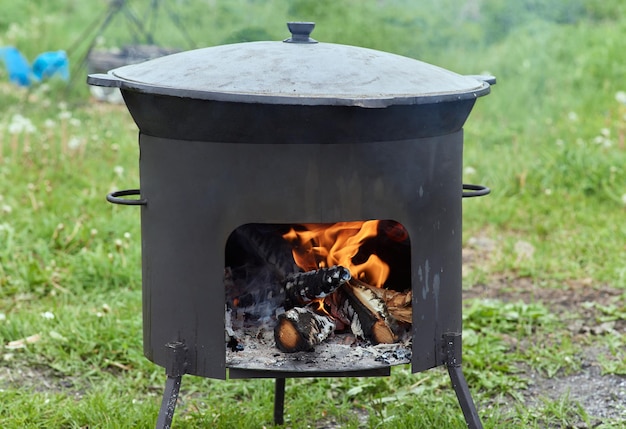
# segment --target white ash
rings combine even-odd
[[[356,339],[352,334],[335,334],[328,338],[322,343],[315,346],[314,352],[281,353],[276,347],[274,339],[273,327],[251,327],[233,331],[237,347],[232,347],[232,340],[226,348],[226,366],[230,368],[240,368],[252,370],[264,370],[310,372],[333,371],[354,371],[388,367],[394,365],[407,364],[411,362],[411,339],[408,333],[406,339],[397,343],[373,345]]]

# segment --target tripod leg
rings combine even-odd
[[[166,367],[167,378],[162,401],[156,425],[156,429],[170,429],[178,398],[180,387],[186,364],[185,354],[186,348],[184,344],[179,342],[173,342],[166,345],[168,352]]]
[[[285,386],[286,378],[275,378],[275,390],[274,413],[274,421],[275,425],[280,425],[284,424],[284,406],[285,390]]]
[[[451,333],[444,336],[446,344],[446,355],[447,359],[446,364],[453,388],[455,392],[463,413],[467,425],[469,429],[484,429],[479,417],[465,378],[462,372],[461,365],[461,333]]]
[[[174,377],[170,377],[168,376],[165,387],[161,406],[156,426],[157,429],[170,429],[177,402],[182,376]]]

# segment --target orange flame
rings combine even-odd
[[[296,264],[306,271],[337,265],[340,265],[348,269],[353,277],[375,286],[382,287],[389,274],[389,266],[377,256],[372,253],[364,263],[354,264],[352,260],[358,252],[365,240],[378,234],[378,220],[370,221],[341,222],[333,224],[305,224],[303,230],[293,228],[287,233],[283,237],[294,245],[293,255]]]

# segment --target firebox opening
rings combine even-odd
[[[411,362],[412,297],[411,282],[411,249],[408,231],[401,223],[391,220],[368,220],[327,224],[274,224],[258,223],[241,225],[231,233],[225,247],[225,291],[226,363],[229,368],[269,371],[296,372],[360,371]]]

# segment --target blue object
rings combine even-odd
[[[10,47],[0,48],[0,57],[4,62],[8,72],[10,81],[21,86],[30,86],[31,82],[34,78],[29,63],[19,50],[15,47],[9,46]]]
[[[36,57],[32,66],[32,71],[37,79],[42,80],[57,75],[66,81],[69,80],[69,64],[67,56],[65,52],[61,50],[57,51],[45,52]]]
[[[8,72],[10,81],[21,86],[29,86],[33,83],[56,76],[61,78],[66,81],[70,79],[69,62],[66,54],[63,50],[46,52],[42,53],[36,57],[31,68],[29,62],[19,50],[12,46],[0,48],[0,57],[4,62]]]

